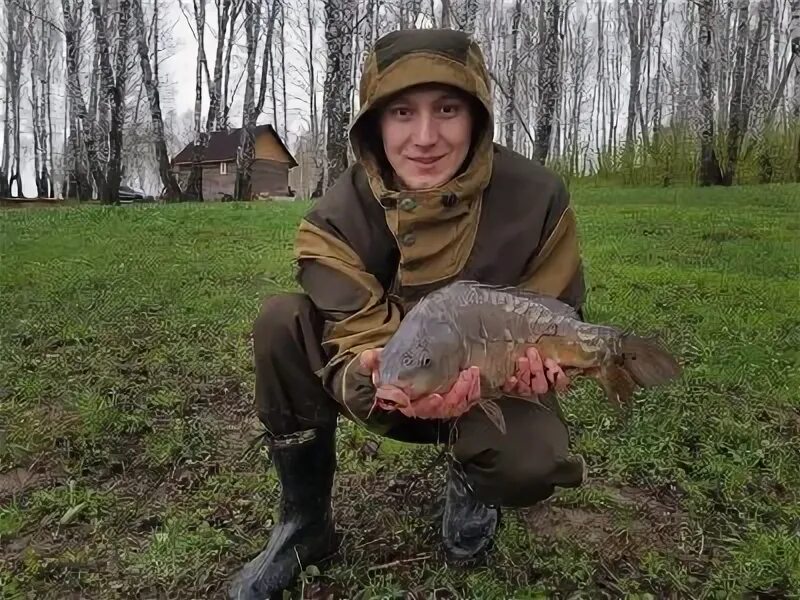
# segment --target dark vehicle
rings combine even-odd
[[[151,196],[145,195],[144,191],[125,185],[120,185],[118,194],[120,203],[125,204],[138,203],[153,202],[156,200]]]

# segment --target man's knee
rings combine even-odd
[[[464,470],[477,496],[488,504],[517,507],[531,506],[549,498],[557,487],[571,488],[581,486],[585,477],[585,464],[581,456],[539,456],[511,453],[506,448],[489,452],[483,464],[472,461],[464,465]]]
[[[286,349],[287,345],[295,345],[298,340],[298,330],[303,328],[303,323],[309,323],[313,326],[318,325],[319,318],[315,307],[306,294],[295,292],[285,292],[272,295],[264,299],[262,305],[253,325],[253,339],[256,355],[262,355]]]
[[[460,462],[476,494],[486,503],[507,506],[530,506],[550,497],[557,487],[577,487],[584,481],[585,469],[582,457],[569,454],[567,426],[559,417],[554,404],[550,410],[513,399],[500,399],[499,404],[505,418],[507,430],[504,435],[479,411],[468,413],[457,426],[458,433],[454,448],[455,459]]]

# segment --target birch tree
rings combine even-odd
[[[128,65],[129,29],[130,0],[120,0],[118,8],[119,19],[117,25],[117,42],[115,50],[115,63],[113,68],[111,62],[111,52],[108,33],[100,2],[100,0],[92,0],[92,9],[94,14],[105,99],[110,112],[109,147],[109,160],[104,185],[99,187],[101,200],[107,203],[118,203],[121,178],[123,134],[125,115],[125,95]]]
[[[150,54],[141,4],[141,0],[131,0],[136,34],[137,48],[144,85],[146,89],[149,102],[153,131],[153,140],[155,152],[157,157],[159,174],[167,197],[173,199],[181,198],[181,191],[177,181],[170,169],[169,158],[165,137],[158,80],[154,79],[150,62]],[[158,10],[156,5],[155,12],[157,18]]]
[[[699,181],[701,185],[713,185],[721,182],[722,176],[714,145],[715,141],[714,132],[715,121],[713,80],[711,63],[714,52],[713,23],[713,0],[701,0],[698,6],[698,78],[700,85],[700,108],[701,112]]]
[[[22,100],[21,93],[23,65],[26,47],[26,12],[12,2],[6,6],[6,89],[4,137],[2,167],[4,195],[9,196],[23,197],[23,185],[21,173],[21,118]]]
[[[255,109],[255,66],[261,4],[259,0],[245,0],[245,22],[247,45],[246,83],[243,113],[243,122],[237,156],[237,176],[235,192],[235,197],[240,200],[250,199],[252,194],[251,183],[251,172],[255,151],[255,128],[258,114]]]
[[[560,89],[558,79],[559,71],[560,37],[559,29],[561,0],[543,0],[541,4],[539,20],[540,43],[538,89],[539,95],[539,108],[537,115],[535,137],[534,158],[541,163],[545,164],[550,149],[554,115],[556,114],[556,105]]]
[[[794,66],[794,92],[792,106],[792,115],[796,126],[800,119],[800,0],[792,0],[791,11],[790,40],[791,53]],[[794,177],[795,181],[800,182],[800,135],[796,135],[796,149],[794,171]]]
[[[347,127],[351,117],[349,97],[352,83],[350,79],[350,66],[352,47],[352,34],[354,23],[353,0],[324,0],[325,16],[325,33],[327,62],[323,106],[326,131],[326,153],[327,157],[326,180],[328,185],[334,182],[346,169],[348,162]]]

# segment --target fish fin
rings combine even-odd
[[[594,376],[603,388],[607,398],[610,402],[620,408],[629,406],[631,400],[636,389],[636,383],[626,369],[613,364],[597,370]]]
[[[621,337],[621,364],[636,384],[644,388],[649,388],[665,384],[677,378],[681,373],[681,367],[676,358],[653,337],[648,338],[625,332]]]
[[[502,411],[497,403],[492,400],[484,400],[479,405],[493,424],[505,435],[507,431]]]
[[[529,403],[534,404],[546,410],[550,411],[550,408],[542,403],[539,398],[538,394],[531,396],[526,396],[507,393],[503,397],[521,400]]]

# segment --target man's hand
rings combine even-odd
[[[480,398],[480,373],[478,367],[473,366],[462,371],[453,386],[443,395],[436,393],[419,398],[406,407],[399,407],[398,410],[406,416],[427,419],[447,419],[457,417],[467,412]]]
[[[377,382],[377,377],[379,368],[380,354],[383,348],[375,348],[362,351],[359,357],[361,367],[371,372],[372,381],[376,386]]]
[[[385,410],[397,410],[406,416],[427,419],[445,419],[458,416],[466,412],[480,397],[480,376],[478,367],[472,367],[461,372],[458,378],[449,391],[444,394],[435,393],[416,399],[412,402],[397,402],[393,404],[377,401]],[[360,366],[371,373],[373,383],[377,388],[380,384],[378,377],[382,348],[364,350],[359,357]],[[404,395],[401,391],[397,390],[396,397]]]
[[[471,367],[461,372],[457,380],[446,394],[432,394],[410,401],[390,403],[378,402],[385,410],[397,410],[406,416],[427,419],[445,419],[458,417],[468,411],[480,398],[480,372],[478,367]],[[551,385],[557,391],[562,392],[569,388],[570,379],[555,361],[548,358],[543,361],[535,348],[528,348],[525,355],[517,360],[517,372],[507,380],[502,389],[506,393],[524,396],[531,396],[547,392]],[[371,372],[373,385],[379,387],[378,372],[382,348],[364,350],[359,357],[361,367]],[[397,390],[397,397],[405,396],[402,391]]]
[[[570,383],[570,379],[553,359],[548,358],[543,361],[535,348],[529,347],[524,356],[517,359],[517,372],[508,379],[502,388],[504,392],[524,396],[529,396],[546,393],[551,385],[556,392],[566,392]]]

